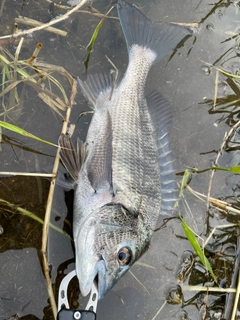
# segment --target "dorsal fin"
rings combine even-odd
[[[96,105],[96,102],[100,94],[105,94],[108,90],[110,94],[110,90],[111,91],[114,78],[114,73],[110,74],[105,73],[103,74],[99,73],[101,74],[88,75],[88,76],[87,80],[83,81],[79,78],[78,77],[78,82],[80,86],[80,88],[84,96],[89,103],[91,107],[91,108],[95,109]]]
[[[169,143],[169,138],[168,134],[169,126],[172,120],[172,109],[169,101],[158,92],[153,90],[146,98],[149,111],[155,130],[157,140],[157,144],[161,179],[161,190],[162,194],[161,207],[161,214],[168,213],[174,209],[174,205],[178,198],[178,191],[176,183],[176,179],[174,174],[175,170],[173,163],[175,159],[173,158]]]

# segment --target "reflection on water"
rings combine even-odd
[[[239,121],[239,79],[220,72],[216,75],[218,69],[239,76],[239,5],[237,1],[220,1],[210,4],[205,0],[184,0],[153,1],[139,0],[130,2],[138,4],[142,11],[154,21],[200,23],[197,32],[170,59],[166,58],[153,68],[149,77],[146,90],[157,88],[172,102],[175,114],[171,133],[172,143],[179,171],[184,171],[186,167],[196,167],[200,170],[211,167],[215,161],[226,132]],[[155,232],[150,249],[131,270],[98,305],[98,319],[152,319],[157,314],[156,319],[230,319],[235,293],[221,293],[209,291],[192,291],[189,286],[216,286],[187,241],[178,219],[170,219],[159,231]],[[0,203],[0,282],[0,319],[53,319],[41,266],[41,245],[42,223],[18,212],[18,208],[24,208],[43,220],[50,181],[38,178],[4,176],[0,180],[0,198],[6,201]],[[87,54],[86,47],[99,20],[96,16],[78,13],[55,26],[69,33],[65,38],[45,31],[35,32],[31,37],[26,35],[20,54],[20,59],[28,59],[39,41],[44,45],[39,56],[42,61],[63,67],[74,76],[86,77],[83,62]],[[19,83],[16,96],[7,95],[1,98],[0,119],[13,123],[45,139],[56,143],[61,130],[62,120],[38,96],[37,92]],[[39,172],[51,172],[56,149],[4,130],[1,142],[0,171]],[[236,282],[236,257],[239,252],[239,227],[232,226],[216,228],[204,251],[213,269],[221,288],[234,287]],[[123,74],[127,64],[127,52],[118,20],[106,19],[96,41],[89,63],[88,73],[106,72],[111,68],[105,57],[109,57]],[[239,213],[229,212],[224,206],[217,208],[211,205],[207,210],[206,201],[202,201],[185,190],[186,207],[182,205],[182,214],[193,230],[205,240],[209,234],[205,234],[207,220],[209,232],[215,227],[239,223]],[[69,238],[50,228],[48,247],[48,258],[53,286],[56,294],[61,278],[74,268],[74,255],[72,243]],[[1,35],[9,34],[12,30],[14,18],[21,15],[45,22],[65,11],[56,5],[54,12],[46,0],[26,2],[5,2],[0,20]],[[225,201],[239,209],[239,176],[233,173],[216,171],[214,176],[210,196]],[[72,192],[66,192],[57,185],[53,202],[51,222],[71,234]],[[230,136],[220,153],[219,166],[228,168],[239,165],[239,130],[235,130]],[[73,140],[79,136],[84,140],[91,115],[86,115],[77,120],[81,112],[89,109],[80,92],[72,111],[71,123],[77,123]],[[209,185],[209,172],[193,175],[190,187],[207,196]],[[87,301],[80,296],[77,280],[73,279],[70,285],[69,296],[70,306],[84,308]],[[95,9],[105,13],[110,1],[93,2]],[[4,41],[3,45],[14,55],[17,47]],[[10,101],[15,101],[14,109],[6,115],[6,106],[13,106]],[[18,28],[26,28],[23,24]]]

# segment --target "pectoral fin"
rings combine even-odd
[[[77,151],[76,151],[72,142],[69,135],[65,134],[61,134],[61,135],[58,142],[61,147],[60,156],[61,159],[65,167],[74,181],[77,181],[79,177],[79,174],[83,160],[84,156],[83,146],[83,142],[80,140],[77,141]]]

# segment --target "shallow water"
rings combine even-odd
[[[151,70],[145,91],[156,89],[172,102],[175,114],[170,134],[178,171],[182,172],[189,167],[195,167],[201,170],[212,167],[225,135],[239,119],[238,105],[239,85],[220,73],[218,81],[217,103],[214,110],[213,104],[216,76],[216,70],[212,65],[239,76],[239,3],[235,1],[219,1],[213,4],[203,0],[129,1],[136,4],[153,21],[163,21],[200,24],[191,38],[171,56],[160,62]],[[192,251],[178,219],[170,219],[154,236],[149,250],[131,270],[98,305],[97,319],[152,319],[158,313],[155,319],[220,319],[226,316],[226,294],[191,291],[185,287],[179,296],[177,275],[182,265],[183,258],[192,256],[188,250]],[[0,218],[1,231],[0,240],[0,319],[52,319],[47,290],[41,268],[41,224],[6,207],[6,203],[1,205]],[[61,37],[45,31],[38,31],[24,41],[19,59],[28,59],[39,41],[43,46],[39,56],[43,61],[64,67],[71,75],[84,77],[85,72],[83,62],[86,56],[86,47],[100,18],[78,13],[55,26],[68,32],[67,37]],[[54,148],[4,130],[0,167],[0,171],[35,172],[50,172],[56,152]],[[19,85],[19,96],[23,89],[23,107],[17,109],[10,117],[13,123],[42,138],[57,143],[63,121],[41,101],[33,89]],[[0,180],[0,198],[34,213],[43,219],[50,182],[46,179],[2,176]],[[127,51],[118,21],[107,18],[100,31],[90,60],[88,73],[108,72],[111,67],[105,58],[106,54],[123,73],[127,64]],[[239,229],[233,225],[231,228],[217,229],[207,246],[205,252],[222,287],[230,287],[236,256],[239,251]],[[50,229],[48,245],[48,260],[50,265],[52,282],[56,293],[63,274],[67,274],[74,266],[74,251],[70,240],[65,236]],[[51,19],[48,1],[6,2],[0,20],[0,35],[9,34],[15,17],[19,14],[45,22]],[[229,202],[239,209],[239,177],[233,173],[218,171],[214,174],[211,196]],[[206,239],[206,225],[205,220],[207,205],[186,191],[185,198],[189,209],[182,205],[180,211],[195,233]],[[54,196],[51,223],[70,232],[68,223],[71,219],[73,194],[57,185]],[[77,93],[71,117],[71,123],[77,123],[74,136],[75,142],[78,135],[84,139],[91,116],[87,114],[77,121],[79,114],[89,109],[82,95]],[[218,161],[221,167],[239,166],[239,131],[236,130],[227,143]],[[209,230],[216,226],[239,223],[239,215],[229,212],[228,215],[210,206]],[[200,285],[212,281],[196,257],[193,265],[183,284]],[[200,174],[193,174],[190,187],[207,196],[210,177],[210,170]],[[70,299],[72,307],[85,307],[87,299],[82,299],[75,279],[70,286]],[[96,0],[93,5],[101,12],[105,12],[109,2]],[[13,55],[17,47],[10,45],[6,47]],[[55,15],[66,11],[56,8]],[[169,290],[176,299],[172,301],[169,297]],[[160,218],[159,227],[164,222]],[[240,319],[240,309],[236,317]],[[166,299],[173,302],[165,303]]]

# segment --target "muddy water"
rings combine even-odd
[[[216,67],[239,76],[239,2],[221,1],[214,3],[193,0],[143,1],[134,1],[152,21],[164,21],[186,23],[199,23],[192,37],[171,56],[154,66],[149,75],[146,90],[157,89],[173,104],[174,116],[171,132],[172,147],[176,158],[177,172],[193,167],[203,170],[213,165],[225,135],[238,120],[239,90],[238,82],[220,73],[216,81]],[[150,249],[132,269],[98,305],[97,319],[154,319],[186,319],[229,319],[233,303],[226,303],[226,293],[207,293],[199,290],[191,291],[186,286],[214,285],[199,259],[195,257],[178,219],[164,220],[160,219],[159,226],[164,225],[153,237]],[[15,207],[10,209],[5,203],[1,203],[0,220],[1,229],[0,242],[0,319],[52,319],[46,287],[41,268],[41,223],[18,213]],[[213,207],[207,208],[207,204],[186,191],[185,204],[181,204],[181,214],[195,232],[204,239],[214,227],[228,224],[228,228],[217,228],[210,240],[205,251],[221,287],[226,288],[231,286],[235,266],[239,231],[235,224],[239,222],[239,215],[230,212],[226,213]],[[61,37],[45,31],[37,32],[23,42],[20,59],[29,59],[38,41],[44,45],[40,55],[42,61],[64,67],[71,75],[84,77],[85,72],[83,62],[86,56],[86,47],[99,20],[94,16],[78,13],[55,26],[68,32],[67,37]],[[55,154],[54,148],[3,130],[0,171],[35,172],[51,172]],[[42,138],[56,143],[62,126],[62,120],[41,101],[33,89],[19,85],[18,91],[23,103],[5,119]],[[0,182],[0,198],[14,205],[29,210],[43,220],[49,185],[48,179],[2,176]],[[123,73],[127,64],[126,48],[118,21],[109,18],[104,23],[98,37],[90,60],[88,73],[93,73],[109,71],[111,67],[106,60],[105,53]],[[55,293],[63,276],[74,268],[74,250],[71,242],[66,236],[50,229],[48,247],[48,257]],[[0,20],[0,35],[10,34],[15,16],[22,15],[46,22],[56,15],[64,13],[62,9],[49,10],[49,1],[6,2]],[[214,174],[210,195],[239,207],[239,177],[233,173],[218,171]],[[73,194],[57,185],[54,196],[51,222],[70,233]],[[221,167],[239,166],[239,131],[235,130],[221,152],[218,162]],[[87,115],[77,121],[80,112],[89,110],[85,101],[79,92],[72,112],[71,123],[76,124],[74,139],[78,136],[84,139],[91,116]],[[207,196],[211,171],[198,174],[194,173],[189,186]],[[72,307],[85,307],[87,301],[80,296],[76,278],[70,285],[70,302]],[[104,13],[108,5],[108,1],[95,1],[93,6]],[[8,44],[7,48],[13,55],[17,47]],[[217,80],[216,105],[213,109],[213,103]],[[179,279],[179,274],[183,274],[183,284]],[[8,96],[1,104],[8,102]]]

